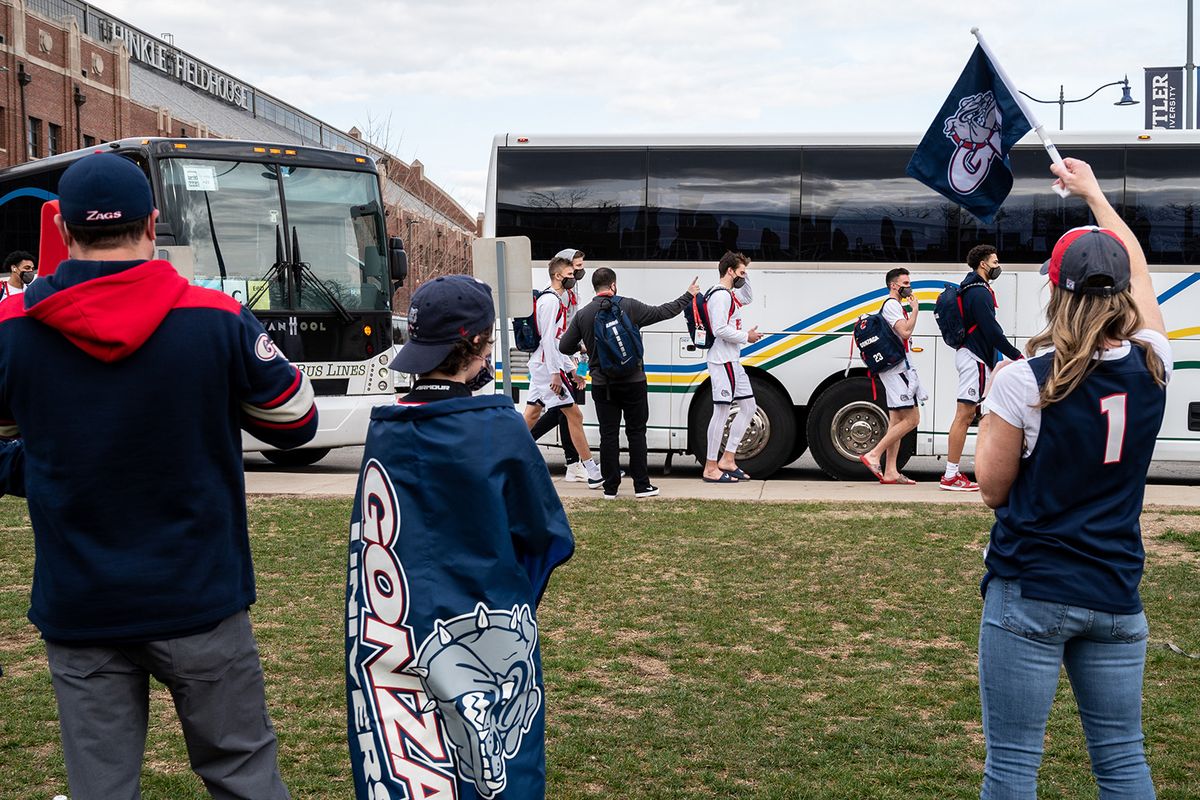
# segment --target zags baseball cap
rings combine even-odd
[[[484,282],[467,275],[449,275],[436,278],[422,285],[413,295],[408,313],[408,339],[390,365],[392,370],[418,375],[429,373],[438,367],[459,341],[483,333],[489,333],[496,318],[491,288]]]
[[[1094,226],[1085,226],[1069,230],[1056,242],[1050,259],[1043,264],[1040,272],[1049,276],[1051,283],[1070,292],[1097,295],[1112,295],[1126,290],[1130,283],[1130,263],[1128,251],[1119,236],[1111,230]]]
[[[72,164],[63,174],[59,181],[59,212],[65,222],[73,226],[85,227],[118,225],[149,217],[154,208],[150,185],[144,173],[129,159],[113,153],[100,153],[87,156]]]

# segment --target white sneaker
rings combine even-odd
[[[618,494],[610,494],[606,493],[602,496],[604,500],[618,500]]]
[[[566,465],[565,474],[563,480],[566,482],[586,482],[588,479],[588,474],[586,469],[580,461]]]

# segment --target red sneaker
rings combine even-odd
[[[972,492],[979,491],[979,486],[967,478],[966,475],[960,472],[952,478],[941,477],[940,488],[944,490],[951,491]]]

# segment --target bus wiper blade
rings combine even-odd
[[[305,279],[312,283],[329,302],[344,323],[352,323],[355,318],[337,297],[311,269],[308,263],[301,260],[297,229],[293,226],[292,237],[292,249],[293,261],[290,266],[294,268],[296,279],[297,307],[301,306],[301,299],[302,287]]]
[[[269,284],[272,277],[277,278],[281,285],[281,295],[286,279],[286,274],[282,269],[286,264],[280,227],[277,223],[275,228],[276,238],[276,260],[263,276],[259,279],[260,285],[256,292],[247,301],[247,307],[253,309],[263,293],[269,290]]]
[[[213,216],[208,191],[204,191],[204,195],[211,237],[217,262],[219,269],[220,278],[224,281],[227,276],[227,271],[221,250]]]

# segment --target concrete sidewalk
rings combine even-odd
[[[660,499],[722,499],[744,501],[789,502],[876,502],[892,504],[910,502],[983,505],[979,494],[942,491],[936,480],[923,481],[913,486],[887,486],[866,482],[842,482],[822,480],[789,480],[751,481],[735,484],[708,484],[695,477],[655,476],[654,480],[661,491]],[[355,474],[249,471],[245,474],[247,495],[314,495],[353,497],[357,479]],[[1149,485],[1146,490],[1145,505],[1200,507],[1200,486]],[[603,494],[598,490],[590,490],[583,484],[562,482],[556,469],[555,485],[562,497],[600,500]],[[632,485],[627,478],[622,485],[618,501],[634,501]],[[636,502],[654,502],[655,497]]]

